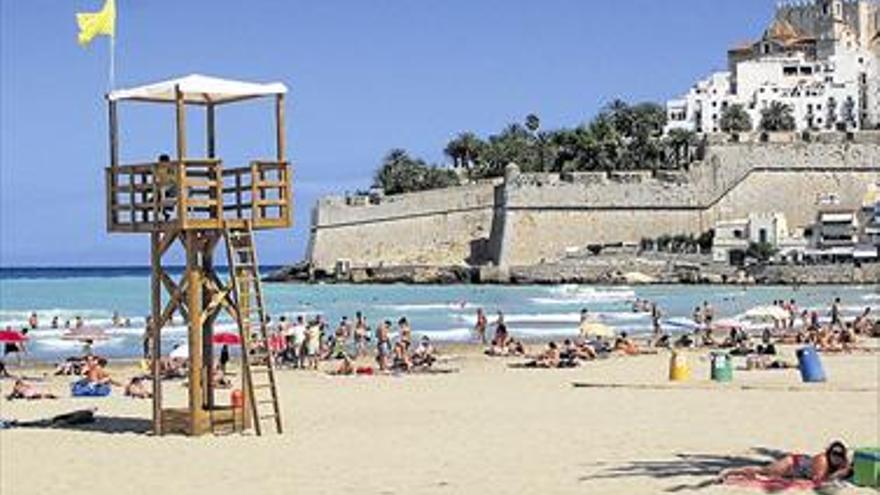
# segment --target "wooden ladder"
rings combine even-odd
[[[227,226],[224,230],[230,274],[233,284],[233,295],[238,317],[238,325],[241,339],[242,371],[244,384],[256,434],[260,436],[263,432],[263,421],[273,419],[277,434],[282,434],[282,425],[274,367],[274,353],[271,347],[258,264],[251,225],[246,221],[244,228],[231,228]]]

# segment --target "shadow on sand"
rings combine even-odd
[[[152,426],[151,421],[142,418],[130,417],[106,416],[95,414],[94,421],[89,422],[77,423],[59,422],[51,420],[45,420],[19,423],[16,428],[41,429],[59,429],[110,434],[116,434],[135,433],[139,434],[150,433]]]
[[[674,459],[657,461],[637,461],[601,468],[594,473],[579,477],[579,481],[584,482],[596,479],[606,479],[644,477],[673,480],[683,477],[701,477],[706,479],[692,483],[680,483],[666,487],[665,492],[695,491],[714,485],[720,472],[727,469],[767,463],[784,456],[786,452],[760,447],[752,448],[752,455],[734,456],[729,456],[705,454],[688,454],[682,453],[676,454]]]

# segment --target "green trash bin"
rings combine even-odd
[[[854,468],[853,483],[858,486],[863,487],[867,487],[880,488],[880,448],[864,448],[856,449],[854,455]]]
[[[732,360],[730,355],[726,353],[711,353],[711,380],[718,382],[731,382],[733,378],[733,373]]]

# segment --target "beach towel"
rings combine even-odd
[[[775,493],[790,490],[804,491],[813,490],[819,487],[820,485],[810,480],[759,476],[761,477],[729,477],[724,482],[725,485],[747,488],[751,488],[769,493]]]
[[[71,384],[71,392],[73,397],[101,397],[108,396],[111,392],[111,388],[109,384],[96,384],[89,382],[86,380],[80,380]]]

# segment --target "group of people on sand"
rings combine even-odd
[[[436,361],[436,350],[428,337],[423,335],[416,343],[409,320],[405,316],[398,319],[396,326],[389,320],[380,321],[373,329],[369,324],[366,316],[358,310],[353,319],[343,315],[333,331],[329,331],[326,321],[321,314],[307,320],[306,315],[300,315],[291,323],[283,315],[275,325],[270,325],[269,341],[273,342],[272,353],[278,365],[301,369],[318,370],[322,361],[339,361],[338,367],[331,372],[335,374],[350,374],[372,372],[372,365],[355,366],[357,362],[371,356],[370,347],[375,345],[375,365],[378,371],[399,371],[406,372],[428,368]],[[265,345],[257,339],[255,345]]]
[[[108,361],[103,357],[92,355],[87,355],[78,359],[82,361],[81,366],[75,374],[78,378],[71,384],[72,390],[79,388],[111,387],[115,386],[120,387],[124,385],[113,378],[106,368]],[[16,377],[11,393],[6,396],[7,400],[23,399],[27,400],[48,399],[57,399],[59,395],[46,391],[33,380],[22,377]],[[136,398],[148,398],[152,395],[143,382],[148,378],[144,376],[136,376],[123,386],[125,395]],[[64,362],[71,362],[70,358]]]

